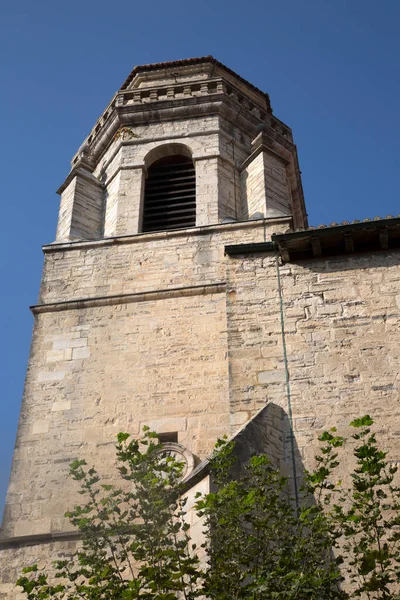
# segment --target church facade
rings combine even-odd
[[[369,412],[377,423],[381,439],[394,461],[400,461],[400,354],[400,218],[391,217],[309,229],[296,150],[290,128],[273,115],[269,97],[209,55],[201,58],[136,67],[108,106],[73,159],[71,171],[59,191],[61,202],[55,243],[43,247],[45,260],[39,302],[32,307],[35,323],[14,458],[0,540],[0,599],[16,599],[15,581],[21,568],[37,561],[41,567],[75,548],[77,538],[64,514],[76,501],[77,489],[68,477],[69,463],[82,457],[108,478],[113,473],[115,456],[113,449],[116,433],[125,430],[137,436],[147,424],[187,460],[188,479],[209,455],[218,437],[233,434],[260,419],[252,431],[265,438],[262,445],[292,480],[300,478],[303,466],[311,466],[321,430],[334,426],[346,436],[351,419]]]

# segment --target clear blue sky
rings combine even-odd
[[[398,172],[400,121],[399,42],[400,1],[396,0],[289,0],[211,1],[193,2],[153,0],[149,2],[88,0],[61,2],[23,0],[15,3],[5,1],[0,8],[1,145],[0,150],[2,230],[0,318],[2,338],[0,362],[0,515],[7,486],[33,321],[27,306],[36,302],[42,265],[41,245],[54,240],[58,202],[55,192],[69,171],[69,161],[106,105],[135,65],[211,54],[270,95],[275,115],[292,127],[298,148],[310,225],[400,213]]]

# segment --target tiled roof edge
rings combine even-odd
[[[286,236],[291,236],[299,234],[303,234],[321,231],[322,230],[329,230],[334,229],[347,228],[356,226],[357,228],[372,227],[378,223],[382,225],[389,224],[400,224],[400,214],[396,216],[390,215],[383,217],[377,216],[371,219],[369,217],[362,220],[344,221],[339,223],[333,222],[328,225],[323,224],[316,226],[311,226],[307,228],[300,228],[293,231],[289,231],[278,234],[273,234],[274,239],[275,238]]]

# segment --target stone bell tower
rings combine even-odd
[[[246,378],[254,363],[258,319],[249,315],[248,337],[256,340],[243,351],[245,311],[234,283],[237,274],[225,252],[226,245],[266,243],[272,234],[307,227],[297,154],[290,129],[272,114],[269,96],[210,56],[199,58],[135,67],[96,123],[72,161],[72,169],[60,189],[61,201],[55,242],[44,247],[45,261],[39,301],[32,309],[35,325],[0,546],[1,574],[0,598],[16,598],[14,584],[19,569],[35,561],[47,562],[73,548],[75,535],[63,513],[75,502],[76,489],[68,478],[68,464],[79,456],[96,465],[107,478],[113,471],[113,443],[119,430],[138,434],[146,423],[167,441],[181,446],[190,454],[189,467],[207,456],[218,437],[244,424],[266,401],[262,376],[252,391]],[[261,372],[267,372],[269,357],[257,351]],[[271,275],[267,287],[272,290],[275,281]]]
[[[72,161],[72,170],[59,191],[62,196],[56,242],[95,239],[137,234],[143,232],[143,209],[148,170],[154,162],[165,157],[182,155],[191,160],[195,173],[196,205],[194,227],[214,225],[228,219],[241,220],[293,215],[295,228],[304,226],[306,219],[296,153],[290,129],[273,116],[269,97],[211,57],[136,67],[106,109]],[[160,231],[167,228],[160,222]]]

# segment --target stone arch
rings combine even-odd
[[[138,144],[135,153],[135,164],[148,168],[152,163],[162,157],[176,154],[182,154],[191,158],[195,163],[197,159],[206,158],[208,153],[207,149],[203,144],[203,140],[194,138],[184,137],[186,138],[177,138],[183,142],[179,141],[174,138],[169,140],[155,141],[144,144]]]
[[[145,172],[144,191],[141,215],[141,232],[147,232],[188,228],[196,225],[196,172],[191,149],[184,144],[172,143],[155,147],[145,156]]]
[[[148,152],[144,159],[146,170],[155,162],[163,158],[176,155],[180,155],[193,160],[193,151],[188,145],[180,143],[168,143],[166,144],[158,145]]]
[[[213,222],[217,222],[218,218],[210,216],[210,208],[206,204],[210,202],[215,203],[215,197],[210,191],[210,182],[215,185],[215,181],[218,158],[214,154],[210,156],[210,148],[205,145],[205,141],[201,138],[191,137],[160,140],[137,145],[134,158],[136,167],[141,170],[141,191],[136,232],[143,232],[144,208],[144,196],[149,167],[160,159],[176,155],[180,155],[192,160],[194,165],[196,184],[196,225],[203,225]]]

